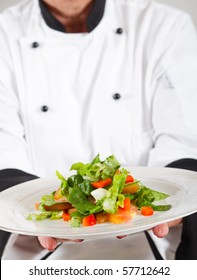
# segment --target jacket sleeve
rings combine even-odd
[[[0,18],[0,85],[0,169],[10,168],[14,168],[23,170],[30,173],[34,173],[28,154],[28,150],[25,138],[25,133],[23,124],[21,116],[22,116],[21,105],[18,97],[19,93],[18,90],[18,86],[16,80],[17,69],[14,69],[14,64],[11,50],[10,46],[10,42],[7,37],[9,36],[5,31],[3,27],[6,23],[2,23],[2,18]]]
[[[183,218],[182,225],[183,223],[182,230],[181,241],[177,249],[175,257],[178,260],[197,260],[197,213],[193,214]],[[173,162],[167,165],[167,167],[185,169],[197,172],[197,160],[193,159],[189,159],[187,158],[185,159],[181,159]]]
[[[38,177],[34,175],[30,174],[20,170],[14,169],[2,169],[4,170],[0,170],[0,192],[6,190],[6,189],[15,185],[29,181],[35,179],[39,178]]]
[[[5,170],[0,170],[0,191],[2,191],[8,188],[21,183],[32,180],[37,178],[37,176],[32,175],[20,170],[14,169],[3,169]],[[4,251],[4,249],[10,236],[10,233],[5,231],[0,230],[0,258],[1,258]]]
[[[149,160],[148,164],[156,166],[164,166],[173,161],[183,158],[197,158],[197,127],[196,123],[197,119],[197,112],[196,108],[197,100],[197,34],[193,24],[189,16],[184,14],[176,20],[170,28],[168,35],[163,39],[168,43],[158,59],[157,63],[157,67],[160,68],[160,76],[158,76],[156,84],[153,90],[154,94],[152,105],[152,113],[153,135],[154,147],[150,152]],[[156,80],[154,76],[152,80]]]

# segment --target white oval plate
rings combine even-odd
[[[59,185],[59,181],[55,176],[42,179],[38,179],[17,185],[6,190],[0,193],[0,229],[15,233],[36,236],[51,236],[61,238],[69,238],[74,239],[78,238],[89,239],[93,239],[116,236],[135,233],[149,229],[156,225],[189,215],[197,211],[197,172],[178,169],[168,168],[134,167],[127,167],[135,178],[141,180],[143,184],[150,188],[167,193],[171,196],[166,199],[164,203],[171,204],[173,208],[164,212],[155,212],[151,217],[145,217],[139,214],[134,217],[134,219],[126,223],[120,224],[104,223],[89,227],[72,228],[68,223],[62,220],[55,220],[29,221],[25,218],[30,212],[34,211],[34,205],[44,194],[48,194],[57,189]]]

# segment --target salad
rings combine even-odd
[[[124,223],[130,220],[137,214],[147,216],[153,215],[155,211],[165,211],[170,209],[172,205],[160,205],[153,203],[169,197],[169,195],[149,188],[143,185],[141,181],[134,178],[130,172],[120,165],[120,164],[113,154],[102,161],[99,154],[89,163],[78,162],[73,164],[70,169],[75,173],[66,178],[58,171],[55,172],[60,181],[59,187],[51,193],[43,196],[40,201],[35,203],[35,211],[27,216],[28,220],[34,220],[52,219],[50,220],[62,219],[70,224],[71,227],[90,226],[100,223],[110,222],[117,224]]]

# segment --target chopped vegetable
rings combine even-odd
[[[136,212],[134,211],[126,211],[120,208],[118,208],[117,212],[114,214],[108,214],[108,218],[111,223],[119,224],[127,222],[132,219],[133,219],[136,214]]]
[[[94,198],[96,202],[100,200],[101,200],[106,197],[108,192],[107,190],[103,188],[98,188],[100,189],[93,190],[91,193],[91,194]]]
[[[149,216],[153,215],[154,211],[152,207],[150,206],[144,206],[142,207],[141,207],[140,211],[143,216]]]
[[[35,210],[38,210],[39,208],[40,202],[36,202],[35,205]]]
[[[71,214],[77,211],[77,209],[75,208],[71,208],[67,210],[68,214]]]
[[[35,213],[30,213],[27,217],[27,219],[35,221],[46,219],[61,219],[68,222],[71,227],[89,226],[109,222],[117,224],[124,223],[132,219],[138,213],[147,216],[153,215],[155,211],[166,211],[170,209],[171,205],[162,205],[154,204],[155,201],[165,200],[169,195],[149,188],[143,185],[141,181],[137,180],[127,169],[123,168],[113,154],[102,161],[99,154],[89,163],[76,162],[69,168],[75,172],[66,179],[59,171],[55,171],[60,183],[59,187],[51,193],[43,196],[40,201],[35,203]]]
[[[62,217],[64,221],[68,221],[71,220],[71,216],[70,215],[67,211],[63,211],[62,216]]]
[[[131,205],[131,203],[130,198],[125,198],[124,200],[124,204],[122,208],[122,210],[126,211],[130,211]]]
[[[100,224],[103,223],[104,223],[109,221],[109,217],[107,213],[103,212],[100,212],[95,214],[96,220],[96,222]]]
[[[125,184],[134,182],[134,180],[133,176],[129,175],[127,175],[125,182]]]
[[[125,185],[122,191],[123,194],[133,194],[137,193],[138,189],[139,191],[140,186],[137,182],[136,183],[132,183]]]
[[[108,179],[101,180],[97,182],[93,182],[91,183],[93,187],[98,188],[102,188],[107,186],[111,184],[112,183],[112,179],[110,178],[106,178]]]
[[[82,221],[83,226],[92,226],[96,224],[96,219],[94,215],[95,214],[91,214],[91,215],[84,217]]]
[[[121,193],[125,183],[126,175],[124,174],[115,174],[113,179],[113,183],[111,187],[109,189],[106,198],[104,198],[102,206],[103,206],[103,210],[109,213],[116,213],[118,206],[123,206],[124,197]]]
[[[61,210],[68,209],[72,208],[72,204],[68,203],[69,202],[65,202],[63,203],[58,203],[50,205],[43,205],[44,209],[47,211],[56,211]]]
[[[58,201],[63,198],[65,198],[62,194],[60,186],[56,192],[55,190],[54,196],[54,200]]]
[[[99,205],[95,204],[89,200],[88,196],[86,196],[78,185],[75,185],[70,192],[69,196],[68,197],[69,202],[73,205],[72,206],[76,208],[81,214],[86,215],[90,215],[90,214],[98,212],[102,210],[102,206],[98,204]]]

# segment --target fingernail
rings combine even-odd
[[[82,239],[78,239],[74,240],[75,243],[79,243],[85,241]]]

